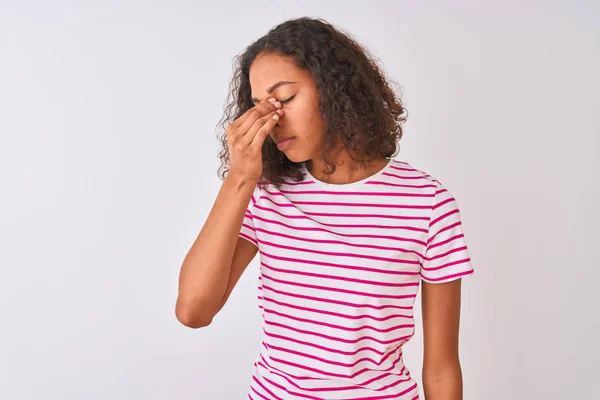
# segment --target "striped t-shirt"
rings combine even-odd
[[[259,292],[258,298],[263,321],[263,339],[260,353],[254,365],[248,398],[273,400],[284,399],[419,399],[419,388],[403,363],[402,347],[414,334],[413,305],[421,279],[435,283],[451,281],[473,273],[456,200],[436,179],[402,161],[391,159],[383,169],[366,179],[348,184],[328,184],[314,178],[302,163],[303,180],[299,183],[288,177],[278,190],[273,184],[256,186],[239,235],[257,245],[260,257]]]

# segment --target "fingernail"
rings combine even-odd
[[[279,115],[283,115],[283,111],[280,109],[276,110],[276,111]]]
[[[269,98],[268,101],[272,103],[275,103],[276,101],[277,100],[273,98]]]
[[[283,105],[279,102],[277,102],[273,104],[278,108],[281,108],[282,106]]]

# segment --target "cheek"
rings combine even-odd
[[[300,102],[301,101],[295,102],[293,101],[283,106],[286,118],[290,126],[296,127],[305,131],[308,130],[313,130],[322,125],[321,116],[317,107],[311,102],[306,101]]]

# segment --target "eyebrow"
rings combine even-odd
[[[284,81],[280,81],[278,82],[269,88],[267,89],[267,93],[270,94],[271,94],[277,89],[282,86],[292,84],[294,84],[298,82]],[[260,101],[259,99],[253,97],[252,99],[251,99],[253,103],[256,103]]]

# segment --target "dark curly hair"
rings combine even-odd
[[[322,159],[328,167],[325,173],[330,174],[336,170],[335,161],[337,154],[332,153],[338,140],[354,161],[364,165],[377,158],[389,158],[398,154],[403,125],[407,116],[406,110],[390,85],[374,59],[369,52],[349,36],[322,19],[304,17],[286,21],[272,28],[268,33],[247,47],[244,53],[234,58],[234,72],[224,114],[218,125],[220,129],[219,138],[221,142],[219,177],[223,179],[229,170],[230,160],[227,138],[225,130],[228,125],[253,107],[249,77],[249,69],[260,52],[273,52],[290,56],[298,67],[310,71],[319,93],[319,110],[324,120],[325,132]],[[276,146],[273,140],[268,135],[262,147],[263,173],[258,183],[263,184],[269,182],[279,187],[284,174],[301,181],[300,163],[291,162]]]

